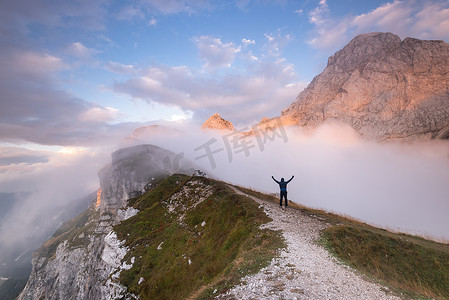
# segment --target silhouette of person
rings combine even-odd
[[[282,209],[282,200],[284,197],[285,201],[285,207],[289,206],[288,205],[287,192],[287,184],[295,177],[293,176],[287,181],[286,182],[282,177],[280,182],[275,179],[273,175],[272,178],[275,182],[279,184],[280,190],[280,206]]]

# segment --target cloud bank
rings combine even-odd
[[[226,144],[225,140],[232,141],[233,135],[209,135],[203,134],[190,135],[186,138],[179,136],[175,140],[151,138],[147,140],[178,153],[183,152],[185,158],[197,164],[207,173],[225,181],[271,193],[277,193],[279,188],[271,178],[272,174],[277,178],[295,176],[294,180],[288,186],[288,195],[290,200],[303,205],[326,210],[353,217],[374,225],[403,232],[422,235],[445,240],[449,239],[449,219],[447,219],[449,186],[449,151],[448,142],[395,143],[381,144],[362,140],[352,128],[338,124],[326,124],[313,131],[306,131],[300,128],[290,128],[286,130],[287,141],[280,133],[272,139],[267,139],[262,149],[256,140],[248,141],[246,152],[242,141]],[[206,154],[205,146],[210,148],[215,164],[214,169]]]
[[[299,79],[293,65],[288,63],[279,54],[289,38],[278,33],[266,36],[266,57],[258,58],[247,48],[256,42],[243,39],[241,45],[237,45],[231,42],[224,42],[220,39],[208,36],[204,36],[194,39],[201,59],[204,63],[202,70],[186,66],[179,66],[155,65],[143,68],[112,62],[108,63],[108,70],[130,76],[127,80],[114,82],[112,88],[115,92],[127,95],[135,99],[180,107],[184,110],[192,112],[197,120],[205,120],[214,113],[218,112],[233,120],[237,123],[248,124],[266,117],[273,117],[279,114],[281,110],[288,106],[297,95],[308,83]]]

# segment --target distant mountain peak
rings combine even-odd
[[[232,131],[234,130],[233,124],[231,122],[224,119],[217,113],[215,113],[205,121],[201,127],[201,129],[223,130],[227,130]]]
[[[443,41],[408,38],[403,39],[391,33],[374,32],[357,35],[344,47],[329,58],[327,66],[322,73],[315,77],[305,90],[301,92],[293,103],[282,112],[282,119],[288,119],[299,126],[315,127],[329,120],[346,123],[367,138],[380,141],[392,139],[419,139],[440,138],[447,139],[449,134],[449,44]]]

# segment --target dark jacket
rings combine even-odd
[[[287,191],[287,185],[294,177],[295,176],[290,177],[292,178],[287,181],[284,181],[284,177],[283,179],[282,177],[280,182],[275,179],[273,175],[272,178],[275,182],[279,184],[280,189],[281,193],[283,191]]]

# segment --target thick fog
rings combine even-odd
[[[61,212],[80,204],[87,206],[86,200],[76,200],[96,190],[99,186],[97,171],[110,161],[110,153],[118,148],[144,143],[152,144],[165,148],[183,156],[181,167],[189,161],[213,177],[269,193],[279,193],[279,186],[271,179],[271,175],[277,179],[295,177],[288,185],[288,198],[292,201],[307,206],[350,216],[371,224],[393,230],[426,236],[438,240],[449,241],[449,196],[449,143],[441,141],[402,143],[395,142],[379,143],[363,140],[350,127],[334,124],[327,124],[315,130],[277,126],[265,136],[261,134],[260,139],[250,136],[244,141],[238,133],[214,133],[198,130],[198,126],[185,124],[175,130],[162,127],[143,136],[124,139],[121,146],[112,146],[106,149],[90,149],[81,153],[52,155],[47,163],[36,164],[36,169],[32,172],[3,176],[0,182],[0,192],[7,193],[20,191],[28,193],[16,194],[21,197],[0,221],[0,262],[14,260],[25,252],[23,258],[29,258],[33,249],[28,249],[29,245],[36,246],[48,237],[48,228],[55,228],[61,220]],[[30,243],[30,239],[36,239],[36,243]]]
[[[32,252],[51,236],[54,231],[60,226],[63,221],[86,209],[89,203],[94,200],[95,196],[85,197],[98,189],[99,185],[97,172],[109,159],[109,153],[84,151],[77,153],[58,153],[50,155],[48,163],[32,165],[35,170],[16,174],[3,174],[0,183],[0,191],[5,195],[12,195],[13,203],[2,202],[2,214],[0,222],[0,275],[4,277],[15,276],[22,276],[29,267]]]
[[[279,187],[271,178],[272,174],[278,181],[283,176],[287,181],[292,175],[296,176],[288,186],[288,198],[297,203],[307,206],[350,216],[370,224],[397,231],[421,235],[440,240],[449,240],[449,219],[447,215],[449,208],[449,142],[435,141],[405,143],[395,142],[377,143],[364,140],[350,127],[336,124],[327,124],[313,131],[296,128],[275,128],[272,135],[264,141],[249,137],[245,145],[233,134],[208,134],[202,133],[185,135],[179,134],[172,138],[162,135],[158,137],[152,136],[148,141],[178,153],[184,153],[184,158],[190,160],[211,176],[233,183],[270,193],[279,193]],[[208,156],[206,148],[210,151]]]

